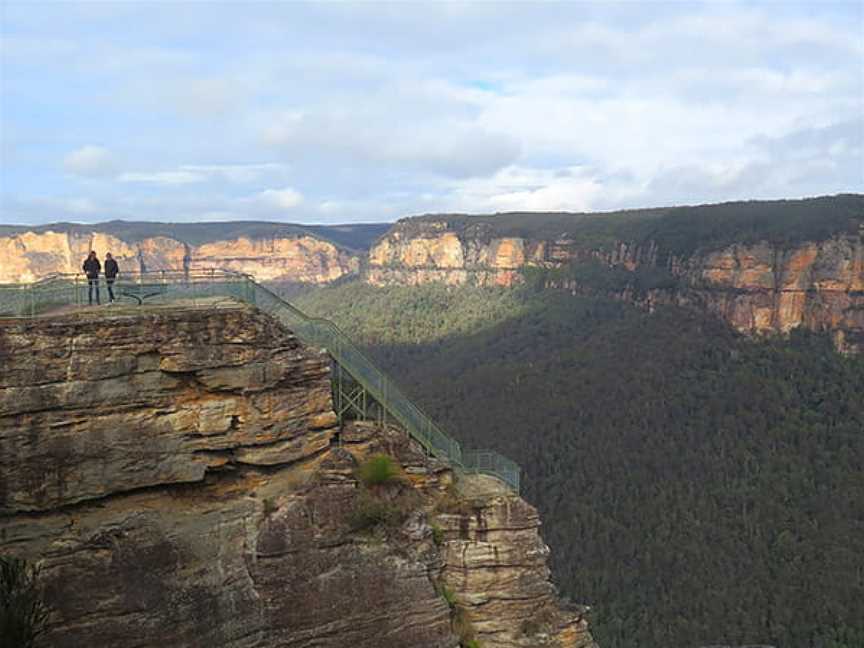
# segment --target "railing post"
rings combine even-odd
[[[35,301],[34,288],[32,284],[29,289],[30,301],[30,316],[33,317],[35,316]]]

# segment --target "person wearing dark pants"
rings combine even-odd
[[[106,253],[104,268],[104,271],[109,299],[109,303],[113,303],[115,300],[113,289],[113,285],[119,272],[119,267],[117,261],[112,257],[111,253]]]
[[[101,264],[98,259],[95,251],[91,251],[88,256],[83,265],[83,269],[86,275],[88,282],[88,302],[92,305],[95,290],[96,304],[100,305],[99,280],[99,275],[101,268]]]

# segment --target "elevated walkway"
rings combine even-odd
[[[500,479],[515,492],[519,493],[521,470],[515,462],[492,450],[466,450],[408,398],[388,375],[377,367],[332,321],[308,316],[247,275],[224,270],[206,269],[186,271],[160,271],[122,275],[114,285],[115,294],[128,296],[136,302],[144,294],[149,303],[164,305],[177,300],[199,300],[212,304],[215,297],[236,299],[255,306],[281,322],[306,344],[323,348],[329,353],[334,363],[333,382],[334,407],[340,417],[375,418],[400,425],[432,455],[446,461],[458,471],[491,475]],[[88,285],[83,275],[54,275],[36,283],[19,285],[0,285],[0,317],[35,317],[88,304]],[[100,289],[103,302],[107,297],[104,278],[100,278]]]

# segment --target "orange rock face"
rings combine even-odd
[[[818,243],[808,242],[790,250],[783,250],[764,244],[753,246],[734,246],[701,258],[692,258],[684,274],[691,284],[704,292],[709,309],[719,314],[741,331],[751,333],[785,333],[802,326],[811,330],[844,332],[839,349],[852,352],[863,350],[857,340],[864,332],[862,313],[864,306],[864,241],[850,237],[841,237]]]
[[[309,236],[261,239],[242,238],[208,243],[198,246],[191,246],[181,241],[161,236],[148,238],[135,242],[127,242],[108,234],[97,232],[86,234],[44,231],[0,236],[0,283],[25,283],[35,281],[50,274],[79,272],[84,259],[90,250],[95,250],[102,259],[105,252],[111,252],[123,271],[178,269],[201,267],[221,267],[249,274],[261,281],[279,280],[308,283],[326,283],[358,271],[359,259],[326,241]]]
[[[443,231],[443,224],[430,223],[420,236],[405,236],[397,228],[370,249],[364,277],[366,282],[375,285],[399,284],[404,285],[418,285],[429,283],[490,285],[511,286],[520,281],[518,269],[527,265],[535,265],[544,261],[546,245],[544,241],[532,241],[517,237],[494,238],[487,242],[461,239],[456,233]]]
[[[681,280],[678,288],[651,297],[651,303],[698,304],[726,320],[739,331],[751,334],[786,333],[798,327],[832,333],[839,350],[852,353],[864,351],[864,238],[847,236],[819,242],[806,242],[792,248],[782,248],[765,242],[752,245],[738,245],[688,258],[670,258],[668,269]],[[640,267],[657,265],[658,249],[652,242],[641,246],[621,241],[609,251],[593,250],[566,236],[551,241],[520,238],[462,238],[446,229],[445,224],[425,223],[422,232],[409,236],[398,226],[372,248],[363,279],[372,285],[416,285],[431,283],[513,286],[522,280],[519,270],[526,266],[557,267],[575,261],[592,259],[633,271]],[[615,297],[633,299],[631,290]]]

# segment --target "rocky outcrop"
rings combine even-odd
[[[734,245],[718,250],[695,253],[685,257],[666,254],[651,242],[638,245],[621,241],[608,249],[595,248],[566,235],[544,240],[517,237],[497,238],[491,236],[468,238],[461,232],[449,231],[447,221],[425,221],[397,226],[370,250],[368,266],[364,271],[365,282],[375,285],[440,283],[511,286],[522,281],[521,268],[532,267],[547,269],[564,268],[569,264],[592,261],[633,272],[648,268],[663,268],[674,281],[674,286],[650,291],[615,290],[615,297],[648,304],[671,303],[697,305],[724,318],[739,331],[752,334],[785,333],[799,327],[831,333],[839,350],[851,353],[864,351],[864,236],[838,236],[828,240],[784,246],[770,244]],[[546,285],[566,288],[575,292],[591,290],[575,279],[550,279]]]
[[[484,647],[552,645],[582,648],[592,644],[579,611],[561,612],[546,567],[547,550],[538,536],[536,511],[490,478],[454,477],[449,467],[429,457],[401,431],[366,422],[338,426],[330,394],[330,363],[324,352],[304,346],[277,322],[245,306],[220,302],[209,306],[88,309],[43,319],[0,321],[0,553],[25,557],[41,566],[44,597],[53,613],[42,646],[219,646],[376,647],[417,646],[456,648],[463,630],[456,618],[464,609]],[[364,487],[356,477],[357,464],[375,452],[395,458],[405,477],[382,487]],[[384,527],[356,524],[372,497],[373,506],[400,513]],[[458,595],[453,609],[444,593],[447,586]]]
[[[364,280],[373,285],[401,284],[414,285],[435,282],[457,285],[469,283],[476,285],[511,285],[518,281],[520,267],[530,264],[540,264],[546,260],[547,245],[545,241],[536,241],[515,237],[492,238],[486,241],[463,237],[447,230],[446,222],[428,222],[422,231],[416,234],[407,234],[397,226],[370,249],[367,266],[364,271]]]
[[[150,271],[166,269],[225,268],[253,275],[258,281],[284,281],[308,283],[326,283],[357,272],[359,267],[359,258],[329,242],[312,236],[271,237],[265,238],[242,237],[193,245],[165,236],[155,236],[132,242],[102,232],[50,231],[22,232],[0,236],[0,283],[21,283],[32,282],[50,274],[79,272],[84,259],[90,250],[96,250],[100,257],[110,251],[124,271]]]
[[[441,580],[455,598],[461,621],[482,646],[498,646],[512,648],[534,646],[577,646],[581,648],[597,648],[587,630],[586,607],[579,606],[562,611],[546,565],[549,550],[538,533],[540,522],[537,511],[523,500],[512,495],[494,478],[478,475],[470,478],[462,487],[457,510],[439,514],[435,520],[443,534],[442,551],[444,563]]]

